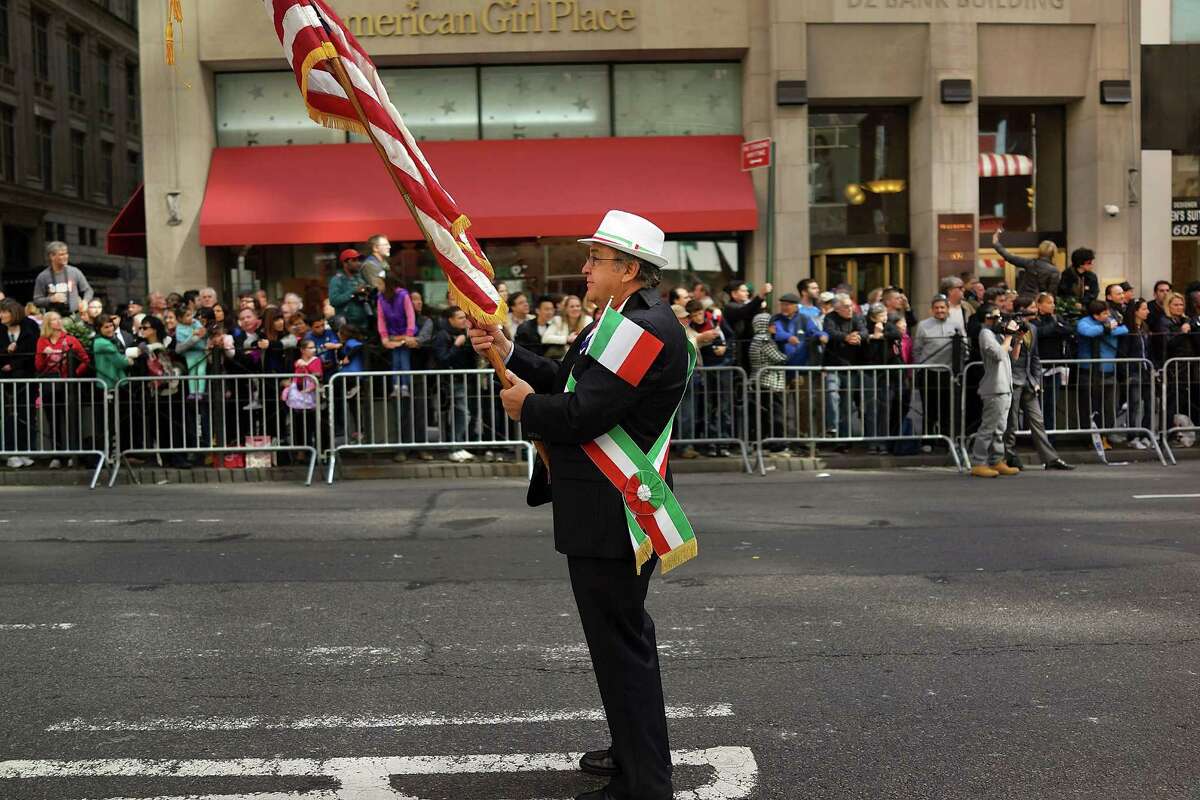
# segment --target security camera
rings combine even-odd
[[[1103,206],[1105,214],[1109,217],[1114,218],[1120,214],[1120,207],[1114,204],[1107,204]]]

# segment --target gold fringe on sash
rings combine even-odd
[[[653,543],[647,535],[643,540],[635,552],[635,574],[640,574],[643,566],[650,558],[653,553]]]
[[[698,543],[696,538],[692,538],[673,549],[664,556],[661,557],[662,565],[661,571],[664,575],[676,567],[695,557],[698,553]]]

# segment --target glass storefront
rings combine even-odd
[[[809,114],[810,231],[813,249],[853,246],[907,246],[909,230],[908,173],[908,124],[906,111],[902,109],[813,109]]]
[[[1177,291],[1182,291],[1187,285],[1200,280],[1200,232],[1190,226],[1178,226],[1173,224],[1171,280]],[[1173,208],[1183,211],[1200,208],[1200,155],[1174,155],[1172,161],[1172,190]]]
[[[1000,228],[1019,236],[1007,240],[1020,244],[1036,244],[1037,240],[1050,239],[1061,243],[1065,241],[1065,113],[1061,106],[981,106],[979,113],[979,244],[989,247],[992,233]]]
[[[1179,43],[1193,43],[1200,42],[1200,0],[1172,0],[1171,5],[1172,12],[1171,27],[1171,34],[1172,42]]]
[[[277,245],[224,250],[229,263],[229,294],[262,288],[274,297],[294,291],[305,298],[305,309],[317,308],[327,292],[328,281],[338,268],[336,257],[343,245]],[[497,281],[505,283],[509,292],[525,291],[536,296],[544,293],[582,295],[586,288],[581,269],[587,249],[574,238],[547,238],[482,241],[482,246],[494,269]],[[661,291],[700,280],[717,292],[731,282],[744,278],[744,246],[740,238],[713,238],[689,237],[667,241],[664,251],[669,263],[664,273]],[[390,264],[407,286],[422,291],[430,306],[441,307],[446,304],[447,283],[424,242],[393,242]],[[362,243],[348,243],[352,246],[363,247]]]
[[[741,133],[741,64],[725,62],[686,62],[678,63],[546,65],[381,69],[379,73],[391,98],[417,140],[521,139],[669,135],[737,135]],[[252,73],[219,73],[216,77],[216,117],[218,146],[311,144],[365,141],[363,137],[319,126],[309,120],[291,72],[256,72]]]
[[[700,135],[742,134],[741,65],[728,63],[654,64],[618,64],[613,66],[613,83],[616,136]]]
[[[813,108],[809,116],[810,229],[812,246],[812,274],[822,286],[846,285],[860,299],[873,289],[890,285],[907,286],[909,245],[908,121],[905,109],[877,108]]]

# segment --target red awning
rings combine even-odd
[[[106,236],[105,249],[107,254],[142,258],[146,258],[146,226],[144,192],[144,184],[139,184],[130,198],[115,219]]]
[[[444,185],[473,221],[472,233],[480,239],[590,235],[606,211],[615,207],[648,217],[669,233],[753,230],[758,222],[751,177],[740,170],[740,136],[422,142],[423,152]],[[359,242],[378,232],[397,240],[418,240],[422,237],[370,144],[222,148],[214,151],[200,218],[200,243],[204,245],[296,244]]]

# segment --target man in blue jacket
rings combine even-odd
[[[809,366],[809,339],[816,337],[826,336],[817,326],[814,317],[809,314],[801,312],[801,298],[793,293],[786,293],[780,299],[781,311],[772,318],[774,329],[774,338],[786,356],[788,366]]]
[[[1109,306],[1102,300],[1092,300],[1087,307],[1087,315],[1080,318],[1076,326],[1078,341],[1078,354],[1081,359],[1111,359],[1098,365],[1084,364],[1080,366],[1078,395],[1079,427],[1088,428],[1093,422],[1101,429],[1112,427],[1115,423],[1116,412],[1119,404],[1116,394],[1116,365],[1110,360],[1117,358],[1118,337],[1128,334],[1128,328],[1111,317]],[[1083,389],[1086,382],[1088,390]]]

